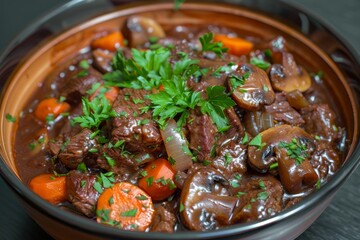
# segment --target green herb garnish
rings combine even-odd
[[[136,208],[129,210],[121,213],[121,216],[126,217],[135,217],[138,209]]]
[[[222,57],[222,54],[226,52],[227,52],[228,48],[223,48],[223,43],[219,42],[213,42],[213,38],[214,34],[211,32],[209,32],[203,35],[204,36],[199,37],[200,42],[202,46],[202,51],[210,51],[215,53],[218,57]]]
[[[253,138],[249,143],[249,146],[255,146],[259,148],[261,148],[265,146],[266,144],[267,143],[263,143],[262,140],[262,136],[263,135],[259,134]]]
[[[290,143],[288,143],[281,141],[278,146],[287,150],[287,153],[290,158],[295,159],[296,163],[296,165],[300,165],[308,156],[308,153],[306,152],[307,148],[306,144],[302,143],[296,139],[294,137]]]
[[[267,70],[271,65],[270,63],[261,59],[256,57],[252,57],[250,60],[250,63],[264,70]]]

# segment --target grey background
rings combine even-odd
[[[298,238],[298,240],[303,240],[307,239],[312,240],[322,239],[331,240],[356,240],[360,239],[360,169],[359,167],[337,194],[331,204],[311,227]],[[360,52],[360,0],[285,0],[305,7],[320,18],[325,20],[353,46],[358,55]],[[58,5],[67,2],[64,0],[0,0],[0,53],[21,30],[33,21]],[[14,240],[51,239],[48,235],[41,230],[30,218],[25,212],[13,194],[0,177],[0,239],[9,240]]]

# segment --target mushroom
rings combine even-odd
[[[314,185],[319,178],[308,159],[315,150],[315,145],[314,141],[310,135],[302,129],[298,127],[293,127],[289,125],[280,125],[275,127],[268,129],[260,134],[261,140],[257,141],[257,146],[248,146],[248,160],[251,167],[257,171],[262,173],[267,172],[272,164],[277,163],[278,167],[278,172],[282,183],[286,191],[290,193],[298,193],[306,187],[309,187]]]
[[[313,140],[311,136],[301,128],[288,125],[284,124],[285,125],[279,125],[268,129],[262,132],[254,138],[260,141],[255,142],[253,140],[249,143],[248,150],[248,162],[251,167],[255,170],[261,173],[264,173],[268,171],[270,167],[270,165],[276,163],[281,156],[276,155],[275,148],[279,147],[278,145],[282,142],[290,142],[294,139],[301,139],[306,145],[310,147],[309,150],[313,150],[314,146]],[[261,138],[259,136],[260,134]]]
[[[276,150],[280,151],[277,153],[281,156],[278,160],[278,170],[281,182],[287,192],[293,194],[299,193],[308,187],[314,186],[317,182],[319,177],[315,171],[309,160],[306,159],[299,164],[295,160],[290,158],[285,148],[281,148]]]
[[[296,63],[292,54],[287,52],[278,52],[273,54],[273,62],[277,62],[277,59],[280,60],[280,64],[278,63],[273,64],[270,70],[270,77],[272,85],[275,90],[289,92],[293,91],[297,89],[302,92],[303,92],[310,88],[311,84],[311,79],[307,71],[303,67],[298,67]]]
[[[239,199],[237,197],[229,196],[227,187],[228,183],[226,179],[215,169],[209,167],[207,168],[202,168],[195,172],[190,176],[188,178],[185,183],[181,193],[180,202],[184,208],[180,214],[182,221],[186,227],[192,230],[203,231],[216,229],[221,226],[225,226],[231,224],[232,213],[238,204]]]
[[[286,98],[289,103],[291,106],[292,107],[298,110],[299,110],[305,107],[309,106],[309,102],[308,101],[299,90],[296,90],[289,92],[286,94]]]
[[[244,64],[238,68],[238,70],[229,75],[228,80],[227,78],[229,87],[232,91],[232,97],[239,106],[248,110],[256,110],[260,109],[264,105],[268,105],[272,103],[275,99],[275,95],[268,77],[265,71],[255,66],[248,64]]]
[[[165,37],[165,33],[162,27],[153,19],[140,16],[134,16],[128,18],[123,26],[122,31],[125,37],[128,41],[131,48],[135,48],[143,46],[147,42],[148,42],[151,37],[161,38]]]
[[[114,52],[109,51],[98,48],[98,49],[93,50],[92,52],[94,63],[94,67],[100,71],[101,73],[105,73],[113,71],[112,70],[111,64],[114,54]]]

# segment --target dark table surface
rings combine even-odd
[[[307,239],[312,240],[343,240],[360,240],[360,169],[359,167],[343,186],[334,199],[331,204],[311,227],[298,238],[298,240],[303,240]],[[325,20],[353,46],[358,55],[360,52],[360,0],[285,0],[304,7],[313,13]],[[0,177],[0,240],[32,240],[51,239],[26,213],[12,193]],[[18,32],[34,20],[59,4],[66,2],[65,0],[0,0],[0,53],[4,48]]]

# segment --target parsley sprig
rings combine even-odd
[[[170,77],[171,64],[168,60],[171,54],[169,50],[164,48],[159,48],[155,50],[140,51],[136,49],[132,49],[132,59],[126,59],[122,51],[118,51],[113,58],[112,64],[113,72],[106,73],[103,77],[107,85],[122,87],[126,88],[141,89],[151,90],[153,87],[158,88],[161,82],[161,79],[169,79]]]
[[[91,101],[84,97],[82,98],[83,114],[84,115],[73,118],[71,121],[74,124],[80,124],[81,127],[86,128],[93,129],[93,128],[97,129],[103,121],[107,120],[117,115],[115,111],[113,110],[111,105],[108,100],[104,97],[96,97]]]
[[[224,48],[223,45],[223,43],[219,42],[214,42],[213,40],[214,34],[211,32],[207,32],[209,33],[205,33],[203,36],[199,37],[200,42],[202,46],[202,51],[210,51],[215,53],[218,57],[222,57],[222,54],[228,51],[228,48]]]

